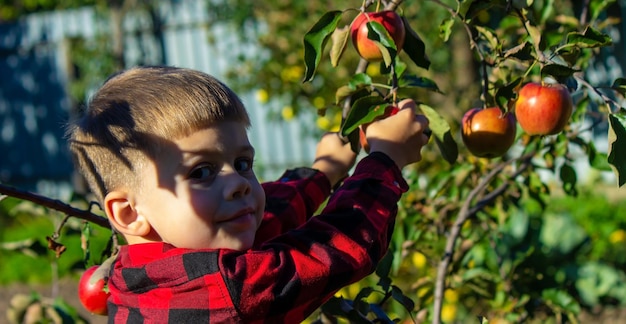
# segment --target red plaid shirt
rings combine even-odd
[[[261,226],[256,246],[246,251],[210,249],[202,250],[180,249],[164,243],[154,243],[123,246],[109,278],[109,323],[300,323],[341,288],[370,274],[387,250],[397,210],[397,200],[409,188],[392,160],[382,153],[373,153],[359,162],[355,171],[333,195],[320,215],[311,217],[330,192],[328,180],[321,173],[298,169],[288,172],[278,181],[264,184],[268,199],[267,211]]]

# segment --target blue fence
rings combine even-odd
[[[110,31],[97,18],[98,12],[92,7],[82,9],[30,15],[16,23],[0,25],[0,153],[0,182],[55,195],[49,188],[57,188],[57,184],[70,184],[73,168],[66,146],[63,127],[74,108],[68,94],[70,69],[68,57],[68,39],[78,37],[89,39]],[[226,71],[240,53],[259,53],[255,45],[239,42],[234,25],[209,25],[207,1],[164,1],[159,11],[160,33],[156,36],[144,17],[139,13],[128,15],[123,24],[125,57],[126,65],[145,64],[164,64],[198,69],[224,80]],[[241,97],[248,108],[253,125],[250,131],[250,138],[257,151],[258,172],[261,179],[271,179],[278,176],[286,167],[311,164],[316,139],[302,133],[303,117],[286,122],[268,120],[268,106],[277,102],[261,104],[252,93],[241,93]]]

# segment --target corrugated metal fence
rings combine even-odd
[[[31,15],[16,23],[0,25],[0,153],[0,182],[43,192],[59,183],[68,183],[73,169],[63,136],[63,125],[73,109],[68,94],[68,62],[66,40],[73,37],[92,38],[103,32],[109,32],[96,19],[97,12],[91,7],[74,10]],[[159,12],[161,38],[157,41],[143,17],[138,15],[126,20],[124,24],[125,60],[129,66],[141,63],[172,65],[197,69],[213,75],[225,81],[225,72],[231,64],[236,64],[237,54],[258,51],[253,45],[239,42],[236,37],[214,37],[222,35],[236,35],[235,26],[217,25],[208,26],[208,13],[205,1],[180,1],[164,2]],[[267,107],[257,101],[252,93],[239,93],[248,108],[252,121],[250,138],[257,151],[257,172],[261,179],[267,180],[276,177],[287,167],[311,164],[316,139],[301,134],[303,119],[296,119],[288,123],[267,120]]]

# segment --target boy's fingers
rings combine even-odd
[[[414,111],[418,110],[417,109],[417,107],[415,101],[411,99],[404,99],[398,103],[398,108],[401,109],[411,109]]]

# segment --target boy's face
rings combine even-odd
[[[187,137],[175,140],[159,154],[154,164],[150,162],[143,172],[142,184],[135,206],[139,215],[145,217],[160,240],[181,248],[225,248],[239,250],[244,250],[251,247],[263,215],[265,204],[265,194],[252,169],[255,151],[249,142],[245,126],[238,122],[221,122],[194,133]]]

